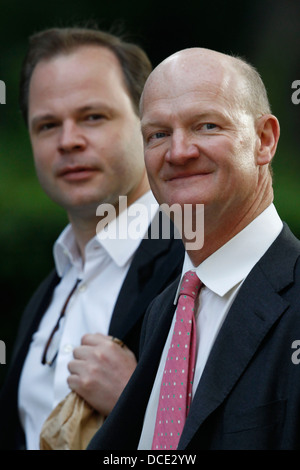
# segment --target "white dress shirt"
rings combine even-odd
[[[196,313],[197,339],[197,352],[193,391],[194,395],[212,347],[229,310],[243,282],[252,269],[277,237],[282,229],[282,223],[273,204],[268,208],[232,239],[195,268],[186,252],[181,279],[188,270],[194,270],[204,285],[201,290],[199,298],[199,307]],[[174,326],[175,318],[174,314],[172,325],[162,354],[160,363],[146,411],[143,428],[139,444],[139,449],[147,450],[151,449],[162,376]],[[176,304],[181,283],[180,281],[175,300]]]
[[[72,352],[75,347],[80,345],[82,336],[87,333],[97,333],[108,334],[111,318],[116,301],[136,250],[147,232],[149,226],[158,209],[158,205],[151,192],[148,192],[119,215],[118,219],[109,223],[115,230],[110,230],[107,238],[103,232],[89,241],[85,249],[85,260],[84,265],[78,250],[73,231],[70,225],[64,230],[54,245],[54,258],[57,271],[62,280],[54,290],[52,301],[41,321],[38,330],[34,333],[21,375],[19,387],[19,413],[26,437],[26,448],[31,450],[39,449],[39,436],[43,423],[53,409],[70,391],[67,382],[69,374],[67,366],[73,357]],[[53,328],[56,323],[63,305],[77,279],[81,280],[69,303],[63,323],[58,355],[53,366],[40,364],[45,345]],[[113,233],[117,234],[116,238],[112,237]],[[139,211],[142,207],[148,210]]]

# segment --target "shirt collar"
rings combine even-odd
[[[246,227],[219,249],[205,260],[196,268],[186,252],[183,266],[182,275],[190,269],[195,271],[205,286],[220,296],[224,296],[228,291],[245,279],[248,274],[274,241],[282,230],[283,224],[273,204],[266,209]],[[175,300],[177,299],[179,289],[178,289]]]
[[[158,204],[151,191],[149,191],[119,214],[119,216],[108,224],[106,228],[97,233],[96,238],[103,248],[107,251],[110,256],[118,266],[123,266],[133,256],[141,241],[146,235],[148,228],[159,208]]]
[[[151,191],[149,191],[119,214],[119,216],[108,224],[107,229],[101,231],[87,243],[85,250],[87,252],[97,245],[104,249],[107,253],[118,266],[124,266],[133,255],[144,237],[159,207]],[[58,275],[62,277],[72,264],[80,270],[82,266],[82,261],[71,225],[69,224],[63,231],[55,243],[53,251],[55,264]]]
[[[71,224],[68,224],[67,226],[60,235],[54,244],[53,253],[56,270],[59,276],[62,277],[71,265],[79,266],[82,261],[72,228]]]

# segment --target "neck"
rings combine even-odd
[[[96,234],[97,226],[102,218],[108,223],[119,215],[120,211],[125,207],[119,207],[119,200],[114,206],[115,210],[110,212],[109,217],[103,216],[103,217],[95,215],[97,210],[81,209],[77,211],[68,212],[69,220],[72,226],[77,244],[84,264],[85,260],[85,248],[87,244]],[[145,177],[136,189],[134,194],[129,194],[127,198],[127,207],[128,207],[150,190],[148,181]]]
[[[98,221],[96,217],[92,219],[85,219],[72,215],[71,217],[69,214],[69,219],[73,230],[78,247],[84,265],[85,259],[85,248],[87,244],[96,234],[96,227]]]
[[[194,266],[198,266],[207,258],[228,242],[231,239],[240,232],[268,207],[273,202],[273,190],[267,197],[260,201],[256,199],[252,204],[239,210],[235,210],[230,214],[227,213],[217,219],[216,216],[210,218],[209,214],[204,210],[204,243],[202,248],[193,250],[187,249],[187,251]],[[187,241],[183,237],[183,242],[187,248]]]

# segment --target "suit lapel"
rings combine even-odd
[[[51,300],[54,290],[60,279],[54,269],[40,286],[38,290],[30,301],[25,310],[20,325],[14,353],[10,363],[13,364],[14,360],[18,355],[22,358],[21,365],[22,365],[26,356],[28,348],[30,344],[33,332],[37,329],[40,322]]]
[[[230,310],[213,347],[196,392],[179,445],[179,449],[185,449],[204,421],[218,406],[222,404],[246,368],[265,337],[274,324],[290,305],[278,292],[292,282],[294,266],[300,252],[300,245],[285,227],[282,233],[264,256],[253,269],[242,286]],[[282,261],[278,267],[278,259]]]
[[[116,336],[123,338],[132,327],[142,313],[143,311],[143,305],[139,302],[137,304],[137,300],[140,296],[144,286],[151,276],[153,269],[154,259],[153,255],[144,249],[147,241],[143,240],[135,255],[119,294],[113,313],[109,331]],[[129,316],[129,312],[134,310],[133,309],[136,303],[136,309],[134,315]],[[159,252],[164,251],[164,249],[161,245]]]
[[[160,238],[156,239],[146,238],[142,241],[135,255],[121,289],[115,305],[109,330],[109,333],[122,339],[127,335],[134,326],[142,317],[153,298],[157,295],[179,274],[184,254],[184,248],[181,240],[174,240],[172,232],[168,239]],[[167,218],[163,214],[162,218]]]

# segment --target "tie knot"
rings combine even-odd
[[[187,271],[183,277],[183,278],[181,286],[180,295],[187,295],[192,297],[195,299],[197,296],[202,285],[202,283],[195,272],[193,271]]]

